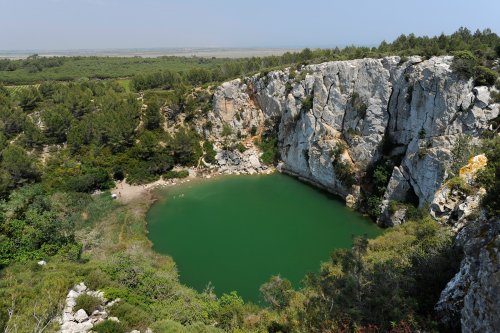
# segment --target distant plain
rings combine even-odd
[[[216,57],[217,58],[232,58],[257,57],[262,57],[274,55],[281,55],[287,52],[296,52],[301,50],[297,48],[158,48],[144,49],[102,49],[88,50],[84,49],[80,50],[0,50],[0,58],[17,59],[24,59],[33,54],[37,54],[40,56],[72,56],[127,57],[135,57],[152,58],[164,56],[172,56],[187,57],[192,56],[208,58]]]

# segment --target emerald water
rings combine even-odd
[[[170,189],[164,193],[163,198],[150,209],[147,216],[149,235],[156,251],[173,257],[179,270],[181,282],[202,292],[210,281],[218,295],[236,290],[246,301],[260,302],[259,287],[275,274],[290,279],[296,288],[306,273],[319,271],[320,262],[328,259],[332,249],[351,247],[353,235],[366,235],[372,238],[380,233],[380,229],[370,221],[346,207],[332,196],[285,175],[274,174],[262,176],[230,176],[184,184]]]

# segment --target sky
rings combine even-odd
[[[500,35],[500,0],[422,0],[416,1],[392,0],[212,0],[0,0],[0,50],[61,50],[131,48],[228,47],[240,48],[251,47],[275,48],[330,47],[350,45],[376,46],[383,40],[391,41],[402,33],[434,36],[443,32],[449,34],[464,26],[472,30],[490,28]]]

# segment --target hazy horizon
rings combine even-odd
[[[366,0],[338,1],[314,0],[306,3],[293,0],[277,0],[273,1],[255,0],[250,4],[226,0],[215,0],[211,2],[196,0],[173,1],[169,0],[145,0],[140,2],[128,0],[0,0],[0,48],[2,52],[19,51],[120,50],[128,49],[239,48],[285,49],[322,48],[350,45],[373,46],[384,40],[391,41],[402,33],[434,36],[442,33],[449,34],[464,26],[472,30],[489,28],[496,32],[500,31],[500,20],[495,16],[500,10],[500,3],[489,0],[478,0],[472,5],[470,1],[458,0],[450,4],[426,0],[420,1],[418,6],[391,0],[370,1]],[[471,9],[482,14],[471,16]]]

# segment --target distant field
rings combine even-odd
[[[96,79],[119,78],[128,78],[140,73],[150,73],[162,70],[170,70],[178,72],[182,72],[194,68],[211,68],[231,60],[225,59],[212,59],[189,57],[136,58],[126,57],[72,57],[64,59],[64,63],[60,66],[48,68],[33,72],[26,68],[21,68],[11,71],[0,71],[0,81],[7,85],[19,85],[33,83],[39,83],[46,80],[68,81],[77,80],[83,78]]]
[[[24,89],[27,89],[31,87],[38,87],[39,85],[40,84],[36,84],[32,85],[19,85],[5,86],[6,89],[10,91],[10,93],[14,93],[15,94]]]
[[[0,51],[0,58],[15,59],[24,59],[33,54],[37,54],[44,57],[59,56],[72,57],[79,56],[116,57],[136,57],[153,58],[165,56],[192,57],[192,56],[210,58],[214,57],[219,58],[235,58],[258,57],[277,55],[281,55],[286,52],[297,52],[301,49],[287,48],[289,49],[281,48],[155,48],[153,49],[121,49],[99,50],[71,50],[49,51],[40,51],[36,50],[26,51]]]

